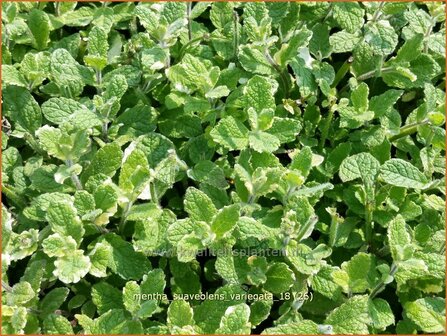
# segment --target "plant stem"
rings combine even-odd
[[[152,203],[153,201],[156,204],[160,203],[159,202],[157,193],[155,188],[155,184],[152,182],[153,183],[149,183],[149,186]]]
[[[128,202],[125,207],[122,214],[118,229],[118,231],[121,235],[124,231],[124,230],[126,222],[126,217],[127,217],[131,207],[132,207],[133,203],[134,202]]]
[[[31,148],[38,153],[43,156],[47,155],[46,154],[41,148],[38,143],[33,136],[29,133],[25,133],[24,135],[24,139],[28,142]]]
[[[60,16],[60,2],[56,2],[54,3],[55,11],[55,16],[58,17]]]
[[[238,53],[239,39],[239,28],[238,23],[239,21],[239,17],[236,11],[233,12],[234,24],[234,58],[237,58]]]
[[[375,70],[370,71],[363,74],[357,77],[358,82],[359,81],[362,81],[373,77],[377,75],[375,74],[381,73],[385,73],[393,71],[395,69],[392,67],[383,67],[385,68],[381,68],[379,71]]]
[[[269,49],[266,49],[264,54],[266,59],[270,64],[278,73],[280,77],[282,86],[284,91],[284,97],[288,99],[289,87],[287,79],[287,78],[282,70],[275,60],[273,58],[268,50]]]
[[[77,190],[82,190],[83,188],[82,184],[78,177],[75,173],[71,173],[70,177]],[[73,165],[73,164],[72,160],[66,160],[66,163],[67,167],[71,168]]]
[[[424,47],[423,52],[425,53],[429,52],[428,51],[429,44],[427,40],[431,33],[436,22],[435,18],[433,18],[431,23],[427,28],[427,29],[424,34],[423,39]]]
[[[15,190],[15,188],[6,184],[2,184],[2,192],[5,196],[9,198],[10,201],[20,208],[25,208],[27,204],[25,200],[20,196],[20,193]]]
[[[332,122],[334,114],[334,109],[332,105],[329,109],[329,113],[325,121],[324,127],[323,128],[321,132],[320,146],[320,150],[323,150],[327,137],[329,132],[330,126]]]
[[[388,73],[396,70],[392,67],[385,67],[378,70],[373,70],[365,73],[357,77],[356,76],[357,81],[363,81],[370,78],[374,77],[379,76],[384,73]],[[339,95],[345,91],[349,87],[349,83],[348,83],[339,91]]]
[[[382,279],[373,289],[370,294],[370,298],[371,300],[377,296],[385,287],[386,285]],[[398,269],[398,266],[394,263],[393,263],[390,268],[390,272],[389,274],[390,276],[394,276]]]
[[[309,218],[309,219],[302,228],[301,226],[300,228],[295,239],[296,239],[296,241],[300,242],[309,230],[309,229],[314,227],[318,220],[318,218],[317,216],[313,216]]]
[[[191,16],[192,2],[188,2],[187,5],[187,12],[188,30],[188,37],[191,42],[192,39],[192,25]]]
[[[368,199],[368,196],[367,199],[365,206],[365,239],[368,245],[370,246],[372,242],[372,234],[373,214],[373,206],[372,201]]]
[[[294,185],[293,187],[289,187],[289,188],[284,198],[283,204],[287,203],[288,200],[293,193],[294,191],[295,193],[296,188]]]
[[[11,293],[13,290],[11,286],[4,281],[2,279],[2,288],[7,292]]]
[[[96,86],[98,95],[101,95],[102,93],[102,71],[98,69],[96,69]]]
[[[251,194],[248,199],[247,203],[248,205],[252,205],[254,202],[256,198],[254,194]]]
[[[183,57],[186,51],[190,46],[196,42],[203,40],[204,40],[208,37],[204,35],[201,36],[190,40],[188,42],[184,44],[180,50],[179,55],[179,59],[180,61]]]
[[[407,125],[404,126],[400,128],[400,132],[397,134],[390,137],[389,136],[389,141],[392,142],[396,141],[402,138],[412,134],[416,132],[419,126],[425,125],[429,124],[429,120],[424,120],[424,121]]]
[[[385,1],[382,1],[379,5],[372,18],[370,22],[375,22],[377,21],[379,17],[382,12],[382,10],[385,4]]]
[[[250,194],[248,199],[246,205],[250,205],[254,204],[254,203],[256,199],[256,197],[253,192],[252,194]],[[247,211],[243,210],[241,212],[241,216],[245,216],[246,212]]]
[[[102,139],[106,142],[108,142],[108,122],[106,121],[104,121],[102,127]]]
[[[335,78],[332,85],[330,85],[334,88],[338,85],[340,81],[344,78],[350,67],[352,62],[350,62],[350,58],[344,62],[337,72],[335,76]]]

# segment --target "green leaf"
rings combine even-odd
[[[318,24],[312,28],[312,33],[313,31],[312,37],[309,43],[310,52],[318,58],[321,59],[328,57],[331,53],[331,45],[329,42],[329,35],[330,27],[325,24]]]
[[[298,322],[292,322],[278,325],[278,326],[267,328],[260,335],[277,335],[275,334],[281,335],[288,334],[293,335],[306,334],[311,335],[320,333],[318,325],[314,322],[310,320],[302,320]]]
[[[68,288],[61,287],[57,287],[52,290],[46,294],[44,298],[40,301],[41,313],[44,315],[50,314],[60,307],[65,301],[66,300],[69,293],[70,292]]]
[[[36,294],[33,290],[29,282],[22,281],[15,284],[10,292],[6,293],[6,301],[8,305],[13,306],[20,306],[25,305],[34,298]]]
[[[28,21],[28,25],[34,39],[34,43],[33,43],[38,50],[42,50],[46,48],[49,38],[51,26],[49,16],[44,11],[37,9],[32,9],[29,14]]]
[[[393,61],[397,63],[411,62],[417,58],[420,54],[422,50],[423,44],[423,34],[416,34],[410,39],[406,41],[403,45],[398,51],[396,56]]]
[[[341,286],[346,293],[364,293],[367,289],[372,289],[378,280],[378,275],[376,271],[376,265],[375,258],[369,254],[361,252],[352,257],[348,262],[342,263],[340,271],[336,271],[331,274],[335,282]]]
[[[110,79],[107,83],[107,85],[103,94],[104,99],[109,101],[113,101],[121,99],[122,97],[126,92],[128,88],[128,86],[126,78],[124,75],[118,74]],[[109,112],[109,117],[112,113]]]
[[[136,252],[131,244],[127,242],[120,237],[114,234],[108,234],[104,236],[105,240],[112,248],[111,257],[109,261],[109,266],[113,272],[117,274],[124,279],[129,280],[138,280],[142,278],[151,267],[149,260],[141,253]]]
[[[141,293],[140,286],[134,281],[131,281],[127,282],[123,289],[122,298],[123,303],[125,308],[134,316],[136,316],[138,312],[141,307],[141,305],[138,299],[141,297]],[[121,299],[121,293],[118,294],[120,294],[119,299]]]
[[[375,54],[385,56],[391,54],[394,50],[397,45],[398,41],[398,37],[394,29],[388,21],[384,20],[379,21],[375,22],[366,29],[365,40],[372,48]]]
[[[272,125],[266,132],[278,138],[281,144],[284,143],[293,142],[297,137],[302,128],[300,121],[295,119],[289,118],[280,118],[274,117]]]
[[[183,58],[181,62],[171,67],[167,71],[166,76],[176,88],[180,91],[192,92],[198,90],[204,94],[212,89],[216,83],[220,68],[216,67],[209,68],[201,59],[191,55],[192,54],[186,54]]]
[[[59,89],[62,96],[70,98],[80,95],[84,87],[84,79],[82,75],[80,66],[67,50],[63,49],[57,49],[51,53],[51,62],[50,71],[51,77]]]
[[[156,204],[151,203],[147,203],[145,204],[141,204],[135,205],[131,207],[126,218],[132,221],[149,219],[150,218],[155,218],[159,217],[162,211]]]
[[[196,181],[214,186],[218,188],[225,188],[229,186],[226,180],[224,171],[219,166],[214,163],[210,161],[200,161],[191,169],[187,173],[190,178]]]
[[[380,164],[378,160],[369,153],[361,153],[350,156],[341,162],[339,171],[339,175],[342,181],[346,182],[360,178],[366,184],[372,184],[375,180],[380,168]]]
[[[288,290],[292,286],[295,281],[295,276],[291,269],[285,263],[279,262],[277,263],[273,263],[268,269],[266,273],[267,280],[263,286],[266,290],[276,294],[282,293]]]
[[[87,47],[88,51],[88,55],[84,57],[85,63],[90,66],[100,71],[107,65],[107,54],[108,50],[107,33],[105,30],[98,26],[94,26],[91,30],[88,36],[88,43]]]
[[[185,211],[189,214],[190,218],[197,221],[203,221],[207,223],[211,223],[217,211],[211,199],[203,192],[193,187],[189,187],[186,192],[184,202]]]
[[[401,215],[397,215],[388,225],[388,238],[392,257],[394,261],[398,262],[404,259],[404,249],[409,247],[411,243],[411,238],[406,226],[406,222]]]
[[[422,173],[414,166],[410,162],[400,159],[396,159],[392,158],[394,159],[389,160],[382,165],[380,169],[380,177],[384,182],[395,186],[402,187],[418,189],[423,189],[428,182],[426,176]]]
[[[7,84],[10,85],[18,86],[27,88],[27,82],[25,78],[14,66],[6,64],[2,64],[2,81]]]
[[[120,147],[117,143],[113,142],[104,146],[97,151],[90,164],[84,172],[82,176],[85,181],[91,176],[101,173],[109,176],[113,176],[120,166],[122,161],[123,153]]]
[[[126,192],[130,201],[134,201],[140,194],[144,189],[149,181],[150,177],[149,163],[148,162],[145,154],[142,150],[136,149],[132,149],[131,153],[126,157],[126,151],[125,154],[125,160],[122,165],[119,177],[119,188]]]
[[[271,75],[275,72],[273,68],[266,58],[266,57],[261,51],[250,45],[243,45],[239,47],[238,56],[239,61],[244,69],[249,72],[261,75]]]
[[[369,92],[369,87],[364,83],[362,83],[359,85],[352,91],[351,96],[352,105],[353,105],[355,109],[364,112],[368,110],[369,104],[368,98]]]
[[[19,234],[12,232],[10,236],[8,250],[11,260],[21,260],[35,252],[37,250],[39,238],[39,234],[38,230],[34,229],[23,231]]]
[[[56,269],[52,272],[58,279],[67,284],[70,283],[76,283],[80,281],[89,271],[91,265],[90,260],[87,256],[84,256],[82,250],[76,250],[71,253],[62,257],[58,258],[54,263]]]
[[[379,330],[385,330],[389,326],[395,324],[395,318],[390,306],[388,302],[383,299],[378,298],[369,301],[369,313],[371,317],[373,327]]]
[[[289,62],[294,58],[295,58],[297,54],[297,49],[299,52],[301,48],[305,48],[309,43],[310,40],[314,33],[306,28],[302,28],[296,32],[290,39],[287,43],[283,43],[280,50],[274,55],[274,57],[282,68],[286,67]]]
[[[248,136],[249,130],[244,126],[245,125],[231,116],[229,116],[220,120],[218,124],[211,130],[210,134],[215,142],[230,150],[239,150],[243,149],[247,146],[249,141]]]
[[[224,85],[213,88],[205,94],[205,97],[211,99],[215,99],[228,96],[230,92],[230,90]]]
[[[87,109],[85,106],[76,101],[72,99],[61,97],[51,98],[46,101],[42,104],[42,112],[45,118],[51,122],[59,125],[65,122],[69,121],[74,123],[74,125],[86,125],[84,124],[79,124],[79,120],[76,118],[86,118],[88,115],[90,119],[89,122],[90,127],[97,126],[102,124],[100,119],[96,115],[96,114]]]
[[[229,3],[221,3],[217,2],[212,4],[210,12],[210,19],[212,23],[215,27],[219,29],[223,29],[227,24],[232,22],[233,20],[233,4]]]
[[[376,118],[381,117],[388,114],[393,108],[393,106],[402,95],[404,91],[400,90],[388,90],[380,95],[372,97],[370,101],[369,105],[370,110],[374,112]]]
[[[333,13],[333,17],[337,23],[341,28],[346,30],[347,32],[352,33],[356,32],[358,28],[362,26],[364,21],[364,11],[359,3],[335,3],[332,9]]]
[[[36,130],[41,126],[42,120],[41,109],[35,99],[27,89],[20,87],[8,86],[2,90],[4,91],[2,95],[4,100],[3,105],[3,113],[15,123],[15,127],[20,131],[26,131],[33,135]]]
[[[424,298],[420,298],[415,301],[409,302],[404,305],[406,315],[425,333],[440,333],[445,332],[445,299],[438,297],[426,297]]]
[[[112,249],[110,245],[103,243],[97,243],[94,247],[92,251],[90,252],[89,256],[91,263],[91,267],[89,273],[97,277],[104,277],[108,275],[106,271],[109,264],[109,260],[111,260],[112,256]]]
[[[92,286],[92,291],[91,293],[93,302],[96,306],[99,314],[103,314],[112,309],[123,308],[123,296],[120,290],[109,284],[105,282],[99,282]]]
[[[239,219],[239,205],[230,205],[219,210],[219,212],[215,216],[211,224],[211,228],[212,232],[216,235],[216,239],[220,239],[226,234],[232,231],[236,224]]]
[[[58,233],[62,236],[70,236],[79,243],[81,240],[85,231],[83,227],[82,223],[77,215],[76,208],[71,204],[67,202],[54,202],[48,210],[46,218],[52,229],[55,233]]]
[[[291,169],[299,171],[303,177],[307,177],[312,167],[312,150],[308,146],[304,147],[297,153],[293,156],[290,166]]]
[[[245,300],[237,296],[245,292],[238,286],[231,285],[227,285],[217,289],[215,293],[222,296],[225,301],[217,300],[204,300],[194,311],[194,318],[200,328],[206,333],[214,333],[219,326],[223,315],[224,315],[227,308],[244,302]]]
[[[274,135],[270,134],[266,132],[259,131],[249,132],[249,143],[251,148],[260,153],[265,152],[271,153],[278,149],[280,145],[280,140]]]
[[[309,58],[305,56],[303,57],[296,57],[291,61],[290,65],[295,75],[296,79],[296,83],[299,88],[299,92],[302,97],[307,98],[316,95],[317,89],[318,87],[313,73],[310,64],[306,64],[306,58],[309,62],[310,56]]]
[[[46,334],[73,334],[74,332],[72,326],[68,320],[63,316],[54,314],[50,314],[44,319],[43,324],[43,329]]]
[[[242,303],[238,305],[231,306],[226,309],[225,313],[220,322],[219,328],[216,331],[216,333],[221,334],[249,334],[251,329],[249,321],[250,313],[250,309],[248,305]]]
[[[42,243],[43,250],[48,256],[53,257],[62,257],[70,254],[76,250],[78,245],[76,241],[70,236],[64,236],[59,233],[55,233],[45,239]]]
[[[313,276],[311,280],[312,282],[312,288],[317,292],[327,297],[336,301],[340,297],[341,291],[341,287],[334,280],[332,275],[336,268],[328,266],[323,266],[318,272],[318,273]]]
[[[193,311],[188,302],[181,300],[173,300],[170,305],[167,312],[167,323],[171,326],[182,327],[190,325],[194,325],[193,315]]]
[[[329,42],[333,53],[341,53],[348,52],[352,51],[360,40],[361,39],[359,35],[355,33],[350,33],[344,30],[332,34],[329,38]]]
[[[326,317],[325,323],[333,326],[333,332],[343,334],[368,334],[368,326],[371,322],[368,311],[368,296],[354,296],[335,309]]]
[[[274,93],[273,88],[271,82],[264,77],[259,76],[255,75],[247,83],[243,90],[244,94],[244,104],[247,109],[251,107],[259,114],[263,109],[275,109]]]

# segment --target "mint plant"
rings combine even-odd
[[[436,2],[3,2],[2,12],[2,334],[445,334],[445,3]]]

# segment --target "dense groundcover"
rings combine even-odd
[[[70,2],[60,3],[2,3],[2,316],[2,333],[173,334],[296,334],[441,333],[445,331],[445,11],[443,3],[145,3]]]

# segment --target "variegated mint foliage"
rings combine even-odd
[[[2,2],[2,334],[388,334],[445,333],[445,5],[441,2],[84,2]]]

